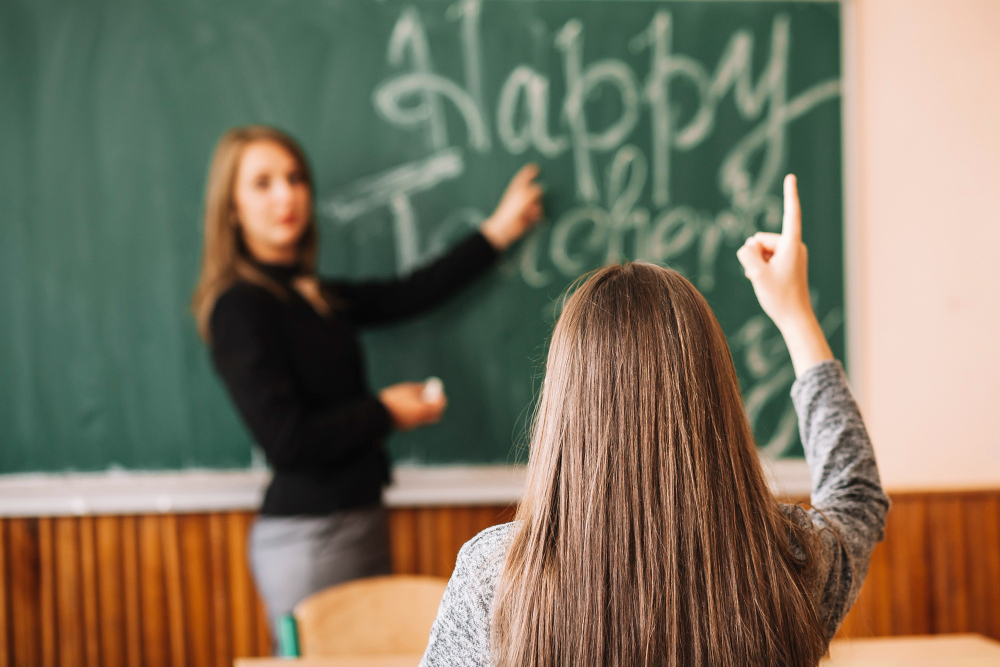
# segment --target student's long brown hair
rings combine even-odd
[[[238,171],[244,150],[252,143],[263,141],[273,142],[282,146],[295,158],[312,197],[314,189],[311,171],[305,154],[295,140],[285,133],[272,127],[255,125],[232,128],[219,139],[212,156],[206,188],[204,216],[204,241],[200,275],[192,299],[191,306],[202,340],[210,340],[209,319],[218,297],[237,280],[243,280],[263,286],[283,298],[287,296],[285,289],[257,268],[253,263],[242,237],[233,194]],[[299,259],[303,275],[314,275],[318,248],[318,234],[315,218],[312,213],[301,238]]]
[[[497,588],[492,617],[491,651],[498,666],[600,665],[693,667],[813,666],[827,649],[824,634],[807,591],[813,572],[813,542],[786,517],[767,486],[743,406],[728,343],[706,301],[687,280],[674,271],[642,262],[599,269],[567,300],[552,337],[543,389],[533,426],[527,486]]]

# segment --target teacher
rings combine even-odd
[[[542,218],[542,194],[535,165],[524,166],[513,178],[494,213],[472,234],[443,257],[403,278],[360,282],[326,281],[317,276],[318,231],[314,213],[314,185],[306,156],[291,136],[268,126],[234,127],[220,138],[212,157],[206,190],[203,255],[199,280],[191,303],[201,337],[210,345],[213,362],[249,430],[263,450],[274,473],[250,536],[250,561],[256,584],[265,602],[273,637],[278,620],[308,595],[339,582],[391,572],[386,514],[381,502],[382,487],[389,482],[389,461],[382,443],[391,430],[409,430],[439,421],[447,404],[443,394],[424,399],[422,382],[399,383],[373,392],[367,382],[358,328],[398,321],[429,310],[485,272],[503,251]]]

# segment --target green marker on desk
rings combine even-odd
[[[296,619],[290,612],[279,619],[278,630],[279,656],[282,657],[292,658],[300,656]]]

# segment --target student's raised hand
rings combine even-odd
[[[809,292],[807,266],[807,250],[801,239],[801,213],[795,176],[789,174],[784,181],[784,214],[781,234],[759,232],[749,238],[736,254],[751,282],[761,307],[780,329],[798,319],[812,316],[813,312]]]
[[[782,333],[791,356],[797,375],[820,361],[832,358],[832,354],[812,308],[808,283],[807,250],[801,239],[801,212],[795,175],[787,175],[784,181],[784,214],[781,234],[759,232],[749,238],[736,254],[751,282],[761,307]]]
[[[480,230],[484,237],[499,251],[503,251],[521,237],[541,219],[543,214],[542,198],[543,192],[542,188],[535,180],[539,172],[537,165],[529,164],[521,168],[512,179],[493,214],[481,224]]]
[[[428,396],[424,393],[425,383],[421,382],[406,382],[391,385],[382,389],[378,397],[390,414],[396,429],[404,431],[439,422],[447,406],[447,399],[443,391],[436,393],[429,400],[425,400]]]

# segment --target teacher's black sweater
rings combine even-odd
[[[432,264],[402,279],[354,283],[335,281],[323,282],[324,289],[337,301],[329,317],[322,316],[290,286],[298,267],[258,264],[263,271],[289,289],[285,300],[259,285],[239,281],[223,293],[215,304],[210,321],[212,359],[238,410],[275,471],[260,513],[279,516],[314,515],[380,503],[382,486],[389,480],[389,463],[381,443],[392,427],[390,415],[368,386],[357,327],[389,323],[427,310],[464,286],[493,263],[498,254],[482,235],[477,232]]]

